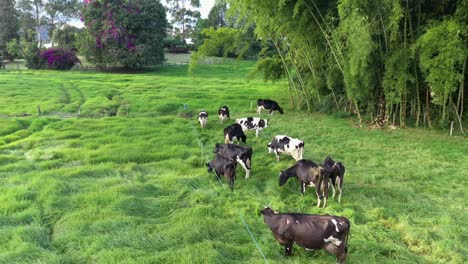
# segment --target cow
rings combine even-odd
[[[267,146],[270,153],[274,152],[278,162],[279,160],[279,153],[289,154],[297,161],[303,159],[304,145],[305,145],[304,141],[284,135],[276,135],[273,139]]]
[[[262,119],[255,117],[248,117],[244,118],[236,119],[236,121],[235,122],[241,125],[244,132],[248,130],[255,130],[256,132],[256,137],[258,137],[259,131],[267,127],[268,125],[268,120],[266,119]]]
[[[218,115],[220,120],[220,123],[223,123],[224,120],[230,119],[229,108],[227,106],[223,106],[221,107],[220,107],[218,111]]]
[[[236,123],[234,124],[224,128],[224,139],[225,139],[224,143],[230,143],[232,144],[235,138],[237,141],[237,142],[241,141],[245,143],[246,143],[246,136],[243,132],[241,125],[240,125]]]
[[[245,178],[249,178],[250,176],[251,169],[252,153],[253,153],[252,148],[249,147],[232,144],[222,144],[216,143],[214,149],[213,153],[218,153],[222,155],[230,158],[237,161],[244,169],[246,173]]]
[[[333,192],[333,193],[332,197],[335,198],[335,194],[336,188],[338,191],[338,203],[342,202],[341,201],[342,192],[343,184],[345,169],[344,165],[340,162],[335,162],[332,158],[328,156],[325,160],[324,162],[324,166],[329,172],[329,177]]]
[[[323,207],[325,207],[327,202],[328,192],[328,184],[329,178],[328,171],[321,165],[319,165],[312,161],[303,159],[297,162],[292,166],[284,171],[282,169],[279,175],[279,186],[283,186],[287,181],[291,177],[297,177],[301,184],[301,193],[304,194],[306,186],[315,187],[317,197],[318,201],[317,203],[317,207],[320,207],[321,201],[323,197],[324,200]]]
[[[206,164],[207,168],[210,173],[214,170],[218,179],[222,174],[226,177],[229,182],[230,188],[232,192],[234,184],[234,183],[236,176],[236,169],[237,165],[236,161],[228,157],[226,157],[220,154],[215,154],[215,156],[213,160],[207,163]]]
[[[267,109],[271,110],[269,112],[270,115],[273,115],[273,111],[276,110],[280,112],[280,114],[284,114],[283,110],[276,101],[265,99],[258,99],[257,102],[257,113],[260,114],[262,109]]]
[[[350,221],[344,217],[328,215],[320,215],[296,213],[279,213],[267,207],[260,211],[264,218],[264,221],[269,228],[280,245],[285,247],[285,252],[287,256],[291,256],[294,243],[308,250],[324,249],[332,254],[336,254],[336,258],[339,263],[346,263],[347,247],[350,229]]]
[[[208,114],[205,110],[201,110],[198,114],[198,120],[202,128],[205,128],[207,123],[208,118]]]

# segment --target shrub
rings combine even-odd
[[[79,63],[79,60],[73,51],[60,48],[50,48],[40,53],[41,60],[42,58],[46,64],[47,68],[51,69],[60,70],[68,70],[72,68],[76,63]]]

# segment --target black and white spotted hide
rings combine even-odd
[[[207,123],[208,118],[208,114],[205,110],[201,110],[198,114],[198,120],[202,128],[205,128]]]
[[[226,105],[221,107],[220,107],[218,111],[218,115],[221,123],[223,123],[225,120],[230,119],[229,109]]]
[[[266,119],[262,119],[255,117],[248,117],[244,118],[236,119],[236,121],[235,122],[241,125],[244,132],[250,130],[255,130],[256,132],[256,137],[258,137],[260,131],[267,127],[268,125],[268,120]]]
[[[279,160],[279,154],[282,153],[290,155],[297,161],[303,159],[303,155],[305,143],[302,140],[284,135],[276,135],[273,139],[267,146],[270,153],[275,153],[278,162]]]

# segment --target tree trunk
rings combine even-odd
[[[39,1],[35,0],[37,1],[34,1],[35,5],[36,21],[37,39],[38,42],[38,46],[40,49],[42,45],[40,35],[40,18]]]
[[[425,120],[426,120],[429,127],[432,128],[432,125],[430,117],[430,91],[429,87],[427,87],[426,92],[426,103],[425,116]]]

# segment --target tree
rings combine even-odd
[[[0,0],[0,57],[5,57],[9,59],[13,59],[13,57],[8,53],[7,48],[7,43],[13,39],[17,39],[18,37],[19,24],[18,21],[17,12],[15,8],[15,0]]]
[[[112,65],[121,65],[125,67],[133,69],[148,65],[153,65],[161,63],[164,59],[164,55],[163,51],[166,26],[167,22],[164,8],[159,2],[151,0],[136,0],[132,1],[122,0],[86,0],[83,11],[84,21],[86,28],[85,32],[89,35],[85,44],[80,43],[81,51],[84,49],[89,49],[89,58],[93,61],[101,68]]]
[[[80,14],[81,3],[77,0],[48,0],[44,2],[45,17],[44,18],[45,22],[48,26],[49,30],[49,37],[53,39],[53,34],[55,29],[63,25],[72,18],[78,18]],[[54,44],[54,42],[51,43]]]
[[[217,0],[208,15],[207,22],[209,27],[219,28],[220,27],[224,27],[228,26],[227,18],[226,18],[228,7],[227,9],[227,4],[225,0]]]
[[[195,28],[197,21],[201,16],[199,11],[194,11],[189,8],[189,5],[193,7],[200,7],[200,3],[199,0],[166,0],[166,2],[169,6],[167,10],[171,15],[172,19],[171,23],[173,24],[174,33],[181,36],[184,41],[191,36]]]
[[[68,25],[64,25],[63,27],[57,28],[53,31],[53,38],[52,36],[53,43],[57,43],[58,47],[75,50],[77,49],[76,45],[76,41],[78,33],[82,31],[82,30],[76,27]]]

